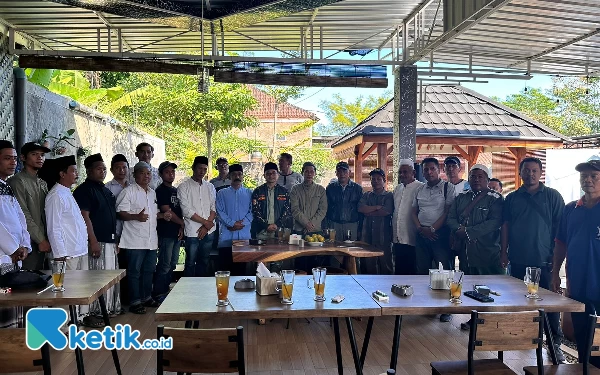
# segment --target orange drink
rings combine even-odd
[[[325,284],[326,283],[317,284],[315,281],[314,285],[315,293],[316,296],[324,296]]]
[[[285,285],[286,284],[282,285],[282,294],[284,299],[292,300],[293,288],[293,284]]]
[[[292,296],[293,292],[293,288],[295,272],[294,270],[281,270],[282,280],[282,284],[281,289],[282,295],[282,299],[281,303],[290,305],[293,304]]]
[[[528,283],[527,285],[528,293],[534,295],[532,294],[537,294],[539,285],[538,285],[535,283]]]
[[[64,279],[64,273],[53,273],[52,277],[54,286],[56,288],[61,288],[63,287]]]
[[[460,298],[462,290],[462,284],[452,282],[450,286],[450,297],[453,298]]]
[[[66,260],[51,260],[51,267],[53,283],[52,292],[62,292],[65,290],[64,285],[64,274],[66,266]]]
[[[462,303],[461,299],[462,287],[464,272],[460,271],[451,271],[450,276],[448,280],[448,284],[450,292],[450,302],[455,303]]]
[[[325,281],[327,272],[326,268],[321,267],[317,267],[312,269],[313,280],[308,281],[308,288],[314,288],[315,294],[314,300],[318,302],[322,302],[326,300],[324,293],[325,291]]]
[[[228,296],[229,283],[230,275],[230,271],[215,271],[215,277],[217,292],[218,297],[217,306],[224,306],[229,305]]]
[[[541,275],[541,269],[536,267],[526,267],[526,273],[524,279],[524,283],[526,284],[528,293],[527,291],[526,297],[532,299],[539,299],[538,293],[539,283]]]

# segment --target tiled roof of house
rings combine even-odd
[[[253,116],[259,119],[272,119],[274,115],[274,110],[276,102],[274,98],[265,92],[249,84],[248,87],[252,92],[252,94],[259,104],[257,108],[246,113],[249,116]],[[288,102],[280,104],[278,112],[278,118],[297,119],[312,119],[318,122],[319,118],[315,114],[309,111],[290,104]]]
[[[426,94],[422,96],[426,102],[418,116],[416,134],[418,136],[481,137],[501,139],[508,139],[569,140],[568,138],[519,112],[505,106],[485,96],[461,86],[455,85],[429,85],[424,87]],[[393,134],[394,103],[391,99],[356,126],[348,133],[334,142],[333,147],[358,135],[377,134]]]

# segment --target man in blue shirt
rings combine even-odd
[[[220,230],[218,247],[219,255],[219,269],[232,271],[232,275],[238,275],[244,272],[244,267],[239,265],[234,265],[232,257],[232,243],[236,240],[248,240],[251,238],[252,208],[251,204],[252,198],[252,191],[242,186],[243,178],[243,167],[239,164],[233,164],[229,166],[229,177],[232,185],[217,192],[216,207]]]
[[[567,261],[566,270],[569,297],[584,303],[586,308],[585,313],[572,313],[572,321],[580,360],[584,358],[584,354],[588,347],[588,314],[600,314],[600,204],[600,160],[591,160],[587,162],[578,164],[575,169],[580,173],[580,183],[585,195],[580,199],[567,204],[563,212],[555,243],[551,288],[555,291],[559,291],[561,282],[559,275],[559,271],[566,257]],[[600,367],[600,357],[591,357],[590,361],[595,367]]]

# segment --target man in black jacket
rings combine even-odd
[[[291,211],[288,191],[282,186],[277,184],[278,175],[278,166],[274,163],[270,162],[265,164],[264,169],[264,176],[266,183],[258,187],[253,191],[252,198],[252,208],[253,220],[251,224],[251,237],[261,239],[274,238],[277,230],[280,228],[291,228]]]
[[[336,240],[341,241],[346,239],[345,235],[349,230],[351,233],[351,240],[357,240],[358,226],[360,219],[360,215],[358,211],[358,205],[363,193],[362,187],[356,183],[350,180],[348,163],[342,161],[336,164],[336,170],[337,182],[332,183],[327,186],[326,191],[328,208],[326,217],[330,229],[335,229]]]

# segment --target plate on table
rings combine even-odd
[[[323,242],[305,242],[305,245],[310,246],[322,246],[323,244]]]
[[[345,244],[354,244],[355,241],[347,240],[343,241]]]

